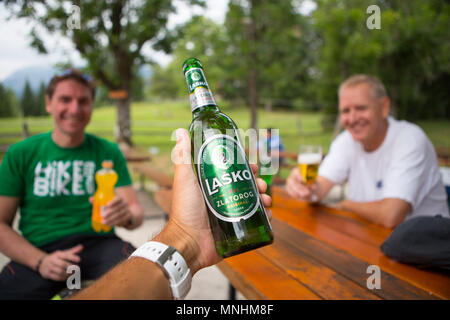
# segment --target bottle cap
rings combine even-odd
[[[105,168],[112,169],[113,167],[113,161],[111,160],[104,160],[102,163],[102,167]]]

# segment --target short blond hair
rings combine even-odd
[[[363,74],[357,74],[348,78],[340,84],[338,91],[338,97],[342,90],[347,87],[353,87],[360,84],[364,83],[368,84],[372,91],[373,98],[379,99],[388,96],[384,85],[379,79],[374,76]]]

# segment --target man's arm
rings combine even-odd
[[[139,257],[134,257],[123,262],[90,286],[73,297],[75,300],[98,299],[112,300],[119,299],[129,299],[133,300],[144,299],[172,299],[172,294],[167,277],[164,274],[160,266],[146,259]],[[182,255],[191,271],[192,275],[198,270],[199,266],[195,263],[195,259],[199,254],[199,248],[187,233],[175,223],[169,222],[161,233],[152,240],[172,246]]]
[[[387,228],[394,228],[403,221],[408,213],[412,209],[410,204],[403,200],[395,198],[387,198],[379,201],[367,202],[358,202],[347,200],[342,201],[337,207],[344,210],[351,211],[372,222]]]
[[[173,152],[175,165],[174,188],[173,187],[174,197],[169,221],[160,234],[156,236],[153,240],[172,246],[182,255],[193,275],[201,268],[215,264],[221,260],[216,250],[202,193],[192,166],[189,162],[191,145],[188,132],[184,129],[177,132],[177,143]],[[73,299],[171,299],[172,295],[168,280],[158,265],[143,258],[134,257],[122,263],[110,271],[96,282],[73,297]],[[257,179],[258,188],[261,193],[265,192],[267,185],[261,179]],[[269,196],[261,194],[262,203],[266,206],[270,205],[271,200]],[[252,166],[253,173],[257,172],[257,166]]]
[[[32,269],[35,270],[40,259],[45,256],[46,253],[35,247],[13,229],[12,230],[12,225],[18,206],[20,199],[17,197],[12,197],[0,196],[0,251],[11,259]]]

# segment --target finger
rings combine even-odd
[[[49,273],[49,277],[51,280],[58,281],[63,281],[67,279],[68,275],[68,274],[64,272],[59,269],[51,269]]]
[[[267,185],[265,181],[260,178],[257,178],[256,181],[258,189],[260,193],[265,193],[267,190]]]
[[[66,259],[64,258],[62,253],[54,257],[51,261],[50,269],[55,271],[60,270],[66,269],[68,265],[70,265]]]
[[[256,164],[250,164],[250,166],[252,170],[252,172],[256,175],[258,171],[258,165]]]
[[[286,184],[286,189],[289,195],[294,198],[301,199],[303,196],[301,192],[301,191],[303,187],[301,184],[296,183],[291,180]]]
[[[297,183],[293,180],[292,175],[287,179],[286,184],[286,190],[290,196],[295,198],[299,197],[298,190],[301,186],[301,185]]]
[[[62,260],[60,260],[57,264],[55,263],[51,269],[55,274],[59,274],[60,276],[64,276],[67,274],[67,270],[69,267],[70,266],[76,264],[73,262]]]
[[[176,130],[176,137],[177,139],[176,144],[172,151],[172,160],[175,165],[175,171],[178,167],[178,169],[186,170],[188,167],[192,172],[191,165],[191,143],[189,135],[186,129],[180,128]]]
[[[88,197],[90,198],[88,199],[91,204],[93,204],[94,200],[94,196],[90,196],[92,197]]]
[[[129,210],[124,210],[119,212],[115,215],[115,216],[107,220],[104,220],[103,223],[109,226],[114,226],[123,224],[124,222],[129,220],[131,216],[131,212],[130,214]]]
[[[265,194],[261,194],[261,198],[264,206],[267,207],[271,206],[272,200],[272,199],[269,195]]]
[[[60,258],[66,261],[68,261],[74,263],[78,263],[82,260],[81,259],[78,254],[83,250],[83,246],[80,244],[70,249],[63,251],[60,252],[58,256]]]
[[[174,182],[173,186],[174,190],[174,194],[181,194],[183,187],[186,183],[197,183],[197,179],[194,173],[191,163],[191,143],[190,138],[188,132],[184,129],[180,128],[176,130],[177,141],[172,153],[172,159],[174,162]]]
[[[117,196],[115,196],[112,200],[107,203],[107,207],[110,208],[112,208],[122,206],[126,203],[125,202],[121,197]]]
[[[63,251],[63,252],[67,252],[76,254],[82,251],[83,249],[83,245],[81,244],[79,244],[73,247]]]
[[[109,220],[115,219],[117,216],[122,214],[128,210],[128,205],[124,203],[111,207],[108,206],[104,211],[102,215],[103,221],[103,222]]]
[[[268,215],[269,220],[272,220],[273,216],[273,213],[271,209],[266,209],[267,217]]]
[[[294,181],[298,183],[303,183],[303,179],[298,168],[294,168],[292,172],[291,176]]]

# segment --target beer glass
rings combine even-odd
[[[322,159],[322,150],[321,146],[315,145],[301,145],[298,156],[298,165],[299,169],[303,182],[309,186],[312,186],[316,181],[318,173],[318,169]]]

